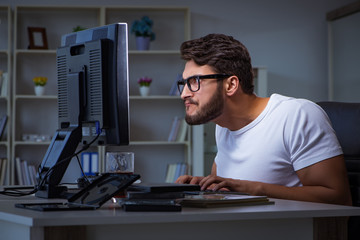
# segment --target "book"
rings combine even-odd
[[[21,159],[18,157],[16,157],[15,159],[15,163],[16,167],[15,165],[16,170],[17,182],[18,185],[24,185],[23,180],[23,178],[21,168]]]
[[[1,97],[6,97],[8,93],[7,91],[8,85],[8,81],[9,81],[8,77],[8,73],[6,72],[5,71],[2,75],[0,94]]]
[[[178,74],[175,80],[172,85],[170,90],[169,93],[170,96],[179,96],[180,94],[178,90],[177,84],[178,80],[181,80],[182,78],[182,74]]]
[[[96,173],[99,173],[98,153],[96,152],[85,152],[81,154],[81,164],[85,175],[90,176],[94,176],[98,174]]]
[[[185,194],[184,192],[171,192],[157,193],[147,192],[131,191],[127,191],[127,198],[130,199],[173,199],[184,198]]]
[[[203,208],[218,207],[241,206],[255,205],[264,204],[271,204],[275,203],[271,201],[265,196],[257,196],[245,195],[231,194],[215,193],[213,194],[187,195],[182,199],[179,200],[180,204],[187,207],[198,207]]]
[[[177,136],[180,125],[180,120],[178,116],[175,116],[173,120],[169,134],[168,139],[169,142],[174,141],[176,140],[176,136]]]
[[[173,183],[181,176],[186,174],[187,172],[187,164],[185,163],[171,163],[173,164],[168,164],[167,169],[167,171],[165,181],[167,183]]]
[[[188,184],[168,183],[150,183],[142,182],[137,184],[133,184],[127,188],[128,191],[138,191],[152,193],[180,192],[189,191],[187,192],[196,191],[200,191],[200,186],[196,184]]]
[[[180,142],[185,141],[188,128],[188,124],[186,122],[184,118],[181,118],[177,116],[175,116],[172,122],[171,128],[169,133],[168,140],[170,142]]]
[[[30,177],[31,183],[31,185],[35,185],[37,184],[36,173],[37,175],[36,170],[36,169],[34,165],[28,165],[28,169]]]
[[[168,164],[167,166],[167,170],[165,182],[167,183],[171,183],[175,181],[173,181],[175,175],[175,171],[176,165],[174,164]]]
[[[0,185],[5,185],[6,168],[7,164],[7,160],[6,158],[2,158],[1,160],[0,158],[0,165],[1,163],[0,168],[1,169],[0,176]]]
[[[89,152],[85,152],[81,154],[81,163],[83,171],[83,174],[88,175],[90,174],[90,158],[91,154]]]
[[[180,122],[180,126],[177,134],[176,139],[177,142],[181,142],[185,141],[188,128],[188,124],[186,123],[185,119],[181,119]]]
[[[26,185],[31,185],[31,181],[29,171],[28,165],[27,161],[21,161],[21,165],[23,177],[23,184]]]
[[[90,156],[91,159],[90,170],[91,168],[90,175],[94,175],[93,176],[98,174],[99,172],[99,157],[97,152],[92,152]]]
[[[9,116],[5,115],[1,117],[0,122],[0,141],[2,137],[4,133],[4,132],[8,117]]]

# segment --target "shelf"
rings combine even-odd
[[[56,54],[56,50],[36,50],[34,49],[35,50],[30,49],[32,50],[26,49],[16,49],[15,52],[15,54]]]
[[[55,95],[45,95],[41,96],[31,95],[16,95],[15,98],[15,100],[26,100],[30,99],[35,100],[57,100],[57,96]]]
[[[129,50],[129,54],[132,55],[180,55],[180,51],[178,50],[149,50],[145,51],[133,50]]]
[[[131,146],[140,145],[188,145],[189,143],[188,141],[178,142],[162,141],[130,141],[129,145]]]
[[[43,141],[45,142],[37,142],[33,141],[35,142],[29,141],[14,141],[14,145],[17,146],[24,146],[33,145],[42,146],[46,146],[50,144],[50,142],[46,141],[47,142]]]
[[[3,146],[8,147],[9,145],[10,144],[6,141],[0,141],[0,146]]]
[[[151,96],[152,95],[148,96],[130,96],[130,100],[183,100],[179,97],[181,96],[169,96],[163,95],[165,96],[159,95],[155,95]]]

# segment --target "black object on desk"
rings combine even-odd
[[[123,191],[135,181],[141,177],[137,174],[124,174],[110,173],[106,173],[101,176],[95,180],[89,185],[68,199],[68,202],[46,203],[21,203],[15,204],[16,207],[40,211],[55,211],[78,210],[92,210],[100,208],[102,205],[120,192]]]
[[[128,199],[122,202],[122,206],[125,211],[130,211],[147,212],[151,211],[164,212],[177,212],[182,210],[182,206],[175,200],[179,198],[183,198],[185,192],[196,191],[200,191],[200,186],[192,184],[163,183],[140,183],[131,185],[127,190],[128,194]]]
[[[128,188],[128,191],[137,191],[151,193],[160,193],[179,192],[200,191],[201,189],[200,185],[194,184],[188,184],[168,183],[147,183],[143,182],[138,184],[134,184]]]
[[[122,206],[125,211],[140,212],[150,212],[154,211],[159,212],[178,212],[182,210],[182,206],[175,201],[176,200],[164,199],[134,199],[132,200],[127,200],[122,203]]]

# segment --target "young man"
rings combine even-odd
[[[216,139],[218,152],[214,161],[211,174],[205,177],[182,176],[175,182],[182,183],[200,184],[203,190],[208,189],[216,190],[225,189],[257,195],[265,195],[269,197],[286,199],[351,205],[351,200],[346,171],[342,151],[328,118],[322,109],[314,103],[303,99],[297,99],[274,94],[269,98],[260,98],[254,94],[253,77],[251,59],[245,46],[230,36],[219,34],[211,34],[202,38],[184,42],[181,47],[182,58],[186,61],[183,77],[178,83],[179,90],[184,101],[186,110],[186,121],[190,124],[201,124],[211,121],[216,123]]]

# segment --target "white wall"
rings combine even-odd
[[[360,102],[360,70],[359,66],[360,58],[360,50],[359,46],[360,40],[360,12],[334,21],[330,24],[331,28],[332,43],[332,57],[333,69],[332,73],[333,79],[333,86],[332,93],[334,102],[335,101]]]
[[[40,0],[0,0],[1,5],[7,4],[12,6],[19,5],[100,5],[137,5],[150,6],[154,5],[167,6],[190,6],[192,14],[192,37],[198,37],[214,32],[232,35],[244,43],[248,48],[252,56],[253,66],[268,66],[269,93],[274,92],[292,96],[307,98],[316,101],[327,99],[327,25],[325,16],[327,12],[355,1],[353,0],[221,0],[186,0],[180,1],[158,0],[101,0],[64,0],[60,1]]]

